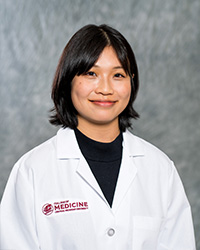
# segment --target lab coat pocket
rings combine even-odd
[[[155,250],[157,246],[157,243],[160,230],[162,222],[162,218],[152,217],[138,216],[134,216],[133,219],[133,249],[138,250]]]

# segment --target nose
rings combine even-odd
[[[106,77],[105,77],[101,79],[100,79],[98,83],[95,91],[97,94],[108,95],[112,95],[114,91],[112,87],[111,81]]]

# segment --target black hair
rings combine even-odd
[[[131,127],[130,118],[139,119],[139,114],[133,109],[133,103],[136,98],[139,86],[139,81],[138,70],[135,56],[129,44],[122,34],[115,29],[105,24],[98,26],[90,24],[83,27],[75,33],[65,47],[60,58],[54,77],[51,96],[54,103],[54,108],[51,110],[52,114],[50,118],[50,123],[54,125],[60,125],[65,128],[68,127],[73,129],[78,126],[77,112],[73,105],[71,98],[71,84],[73,79],[76,75],[80,75],[87,72],[95,63],[106,46],[112,46],[125,72],[130,76],[131,82],[131,94],[129,102],[127,106],[119,116],[119,127],[121,131],[125,131],[126,128]]]

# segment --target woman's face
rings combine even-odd
[[[72,82],[72,88],[71,95],[73,104],[78,113],[78,127],[80,128],[81,124],[87,124],[89,125],[96,124],[102,125],[107,124],[114,125],[118,124],[118,117],[121,112],[125,109],[129,101],[131,93],[131,83],[129,75],[127,75],[117,57],[116,53],[113,48],[110,46],[105,48],[92,68],[86,73],[79,76],[75,76]]]

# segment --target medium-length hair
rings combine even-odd
[[[60,125],[64,128],[68,127],[74,129],[78,124],[77,112],[72,102],[71,95],[72,80],[76,75],[78,76],[87,72],[95,63],[106,46],[110,46],[114,49],[121,64],[126,73],[130,76],[131,86],[131,96],[128,104],[119,116],[119,127],[121,131],[125,131],[126,128],[131,127],[131,118],[138,119],[139,115],[132,106],[136,98],[139,86],[139,82],[138,69],[134,53],[130,45],[121,33],[115,29],[107,25],[103,24],[99,26],[90,24],[83,27],[73,35],[65,47],[60,58],[55,74],[52,86],[52,91],[51,96],[54,103],[54,108],[51,110],[52,114],[50,117],[50,123],[54,125]]]

